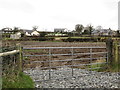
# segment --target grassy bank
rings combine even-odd
[[[106,71],[111,72],[120,72],[120,64],[116,63],[116,64],[111,65],[113,66],[108,66],[108,67]]]
[[[21,72],[17,75],[11,75],[3,76],[2,79],[2,88],[34,88],[34,83],[30,77],[31,76],[26,75],[22,72]]]
[[[104,72],[120,72],[120,64],[116,64],[118,63],[114,64],[111,66],[107,65],[109,64],[105,65],[107,64],[96,65],[92,65],[91,68],[93,68],[102,67],[99,69],[92,69],[93,71]]]

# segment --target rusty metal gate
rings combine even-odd
[[[41,77],[41,81],[47,80],[51,80],[65,78],[69,78],[66,76],[70,76],[73,77],[78,76],[75,73],[75,68],[80,69],[90,70],[94,70],[98,69],[103,68],[103,67],[108,61],[108,57],[106,47],[36,47],[29,47],[25,46],[27,47],[23,47],[24,65],[25,68],[23,69],[32,69],[36,68],[42,73],[39,76],[40,79]],[[64,75],[58,75],[59,74],[69,74],[64,77]],[[58,73],[55,77],[54,73],[56,73],[56,72]],[[58,72],[56,71],[59,71],[60,68],[60,72]],[[37,75],[37,73],[34,74]],[[43,76],[47,75],[46,76],[46,77]],[[65,73],[66,72],[68,73]]]

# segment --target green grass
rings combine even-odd
[[[8,38],[3,38],[3,40],[12,40],[14,39]]]
[[[114,64],[110,66],[107,64],[100,64],[96,65],[93,65],[88,67],[94,68],[99,67],[103,67],[99,69],[92,69],[92,71],[105,72],[120,72],[120,64]]]
[[[106,71],[111,72],[120,72],[120,64],[116,63],[117,64],[114,64],[110,66],[109,65]]]
[[[72,38],[76,38],[83,39],[88,39],[92,37],[70,37]]]
[[[42,50],[34,49],[35,50],[31,49],[28,49],[24,51],[31,52],[44,52]]]
[[[22,72],[20,72],[17,76],[15,75],[11,75],[3,76],[2,79],[2,88],[34,88],[34,83],[30,77],[31,76],[26,75]]]
[[[88,65],[87,68],[92,68],[90,70],[99,72],[104,70],[106,64],[91,64],[93,65]],[[98,68],[99,67],[101,68]]]
[[[0,90],[2,89],[2,76],[0,76]]]
[[[97,69],[93,69],[93,71],[98,71],[99,72],[105,70],[106,66],[105,68],[106,64],[98,64],[90,66],[93,68],[99,67],[101,67]]]
[[[64,42],[59,40],[58,40],[55,40],[51,41],[38,41],[41,42]]]
[[[34,50],[28,49],[29,50],[25,50],[25,52],[29,52],[30,54],[30,52],[35,53],[41,53],[48,54],[48,51],[41,50],[35,49]]]

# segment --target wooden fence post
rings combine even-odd
[[[20,53],[20,71],[22,71],[22,48],[20,43],[19,47]]]
[[[120,63],[120,55],[119,57],[120,51],[119,50],[120,46],[118,41],[117,40],[114,44],[114,52],[115,58],[114,56],[115,62],[116,63]]]
[[[119,50],[118,46],[118,42],[116,40],[114,43],[114,63],[118,63],[118,58],[119,60],[118,56],[119,58],[119,52],[118,48]]]
[[[22,70],[22,49],[20,44],[17,44],[19,52],[19,64],[18,62],[19,72],[23,71]]]
[[[110,65],[110,67],[113,63],[113,41],[110,37],[108,40],[107,38],[106,45],[106,46],[108,54],[108,65]]]

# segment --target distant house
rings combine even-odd
[[[106,36],[110,35],[111,31],[110,29],[104,29],[100,30],[100,35],[102,35]]]
[[[58,32],[62,33],[66,31],[68,29],[64,28],[54,28],[54,32],[57,33]]]
[[[21,34],[23,33],[20,32],[16,32],[18,33],[12,34],[11,33],[10,38],[13,39],[20,39],[21,38]]]
[[[41,34],[36,30],[23,30],[23,32],[24,32],[26,36],[39,36]]]
[[[3,28],[2,31],[2,33],[9,33],[10,34],[15,32],[10,28]]]
[[[15,31],[10,28],[5,28],[1,29],[3,39],[4,38],[10,38],[10,35],[14,33],[14,32]]]
[[[24,34],[27,36],[31,36],[32,30],[25,30],[23,29]]]
[[[113,31],[110,29],[102,29],[98,30],[94,30],[92,33],[92,35],[96,36],[100,35],[101,36],[105,36],[114,35],[114,31]]]
[[[101,35],[100,34],[100,31],[98,30],[94,30],[92,33],[92,35],[97,36]]]
[[[34,30],[31,34],[31,36],[40,36],[40,33],[38,31]]]

